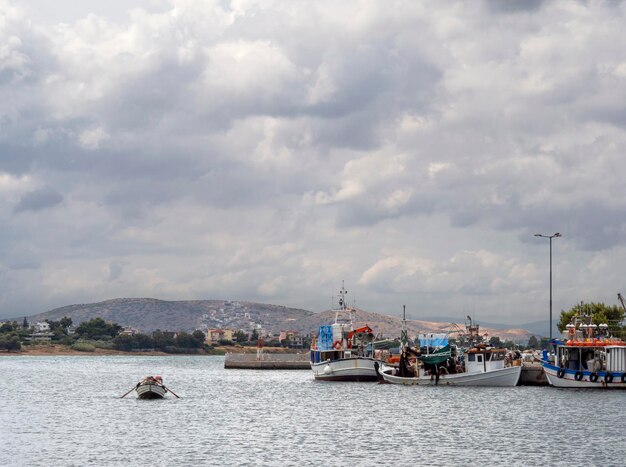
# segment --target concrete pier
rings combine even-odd
[[[542,367],[540,363],[524,363],[522,369],[518,385],[523,386],[549,386],[548,381],[543,371]]]
[[[285,354],[274,354],[265,352],[257,359],[257,353],[228,353],[225,355],[224,368],[229,369],[255,369],[278,370],[310,370],[309,353]]]

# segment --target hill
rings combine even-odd
[[[96,303],[72,305],[59,308],[26,318],[31,322],[48,319],[57,320],[65,316],[70,317],[75,324],[97,317],[135,328],[143,332],[151,332],[156,330],[191,331],[196,329],[221,328],[250,329],[258,324],[269,331],[285,329],[285,325],[293,321],[298,321],[311,315],[310,311],[274,305],[224,300],[167,301],[148,298],[119,298]]]
[[[369,312],[357,308],[354,318],[356,327],[368,324],[377,334],[381,334],[386,337],[395,337],[399,336],[403,320],[399,317]],[[442,333],[451,332],[453,335],[464,328],[464,324],[455,324],[451,321],[421,320],[407,320],[407,328],[409,336],[413,337],[420,333]],[[526,342],[532,334],[525,329],[511,328],[501,328],[485,327],[481,326],[481,332],[489,336],[498,336],[503,340],[511,340],[515,342]],[[316,329],[321,324],[328,324],[334,322],[335,316],[335,311],[325,311],[320,313],[316,313],[302,320],[300,324],[302,331],[309,332]]]
[[[192,331],[196,329],[229,328],[234,329],[251,330],[259,326],[268,331],[275,333],[285,330],[293,330],[306,334],[316,331],[318,326],[334,322],[335,312],[330,310],[317,313],[306,310],[275,305],[244,301],[212,300],[167,301],[148,298],[119,298],[96,303],[70,305],[28,317],[29,322],[40,321],[47,319],[57,320],[65,316],[70,317],[75,324],[97,317],[135,328],[143,332],[158,330]],[[389,337],[399,337],[402,322],[400,317],[386,315],[357,309],[355,315],[355,326],[367,324],[377,333]],[[411,337],[421,332],[446,332],[455,328],[448,322],[438,321],[434,320],[411,320],[406,323]],[[501,329],[481,326],[482,332],[492,336],[497,335],[503,340],[509,339],[518,342],[526,341],[533,334],[524,329],[509,328]]]

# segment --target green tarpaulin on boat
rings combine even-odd
[[[418,358],[422,361],[427,364],[439,364],[444,362],[451,357],[451,353],[450,346],[446,344],[446,346],[428,355],[423,355]]]

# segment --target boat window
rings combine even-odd
[[[477,357],[477,362],[482,362],[483,360],[483,356],[482,354],[480,355],[475,356]]]
[[[468,361],[475,361],[475,354],[468,354]]]

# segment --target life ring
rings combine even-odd
[[[559,368],[559,370],[557,372],[557,377],[559,378],[563,378],[565,373],[565,370],[563,368]]]
[[[581,371],[577,371],[575,374],[575,380],[577,381],[581,381],[583,377],[583,373]]]
[[[598,374],[594,372],[592,372],[589,377],[589,380],[592,382],[597,382],[598,378]]]
[[[338,340],[336,340],[333,345],[333,346],[336,350],[340,350],[342,347],[342,342]]]
[[[613,382],[613,375],[612,373],[607,371],[604,377],[604,382],[608,384]]]
[[[623,373],[621,376],[621,383],[626,383],[626,373]]]

